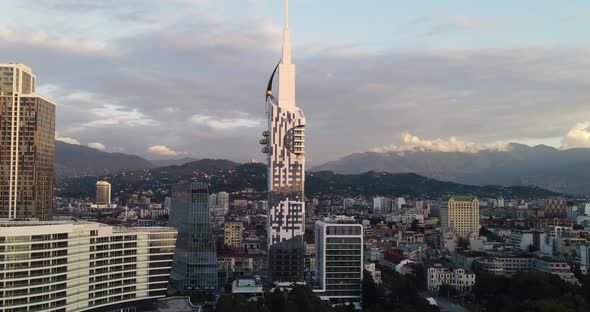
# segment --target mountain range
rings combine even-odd
[[[406,173],[410,172],[435,179],[473,185],[535,186],[561,193],[572,194],[590,194],[590,148],[581,148],[562,150],[543,145],[531,147],[526,145],[511,143],[505,151],[484,150],[476,153],[458,152],[411,151],[401,152],[374,152],[356,153],[328,163],[312,168],[312,171],[330,171],[343,174],[357,174],[370,171],[396,173]]]
[[[57,140],[55,143],[55,174],[57,178],[81,176],[100,176],[123,171],[135,170],[168,166],[181,165],[198,160],[193,158],[170,159],[158,160],[147,160],[139,156],[120,153],[111,153],[88,147],[83,145],[71,144]]]
[[[93,198],[95,193],[95,184],[97,179],[108,180],[112,185],[114,197],[118,197],[124,201],[132,194],[137,193],[152,192],[154,202],[162,202],[165,196],[169,196],[172,184],[189,181],[208,181],[210,193],[224,191],[251,199],[264,199],[267,186],[267,169],[265,164],[240,164],[226,160],[204,159],[179,166],[173,166],[116,173],[98,177],[80,177],[60,179],[56,185],[56,196],[70,198]],[[323,171],[321,172],[311,172],[306,175],[306,194],[308,198],[338,195],[346,197],[383,195],[390,196],[404,196],[434,198],[450,194],[468,194],[482,197],[539,198],[558,196],[559,194],[536,187],[520,186],[509,187],[497,186],[475,186],[434,180],[412,173],[382,173],[372,172],[346,175]],[[243,192],[247,189],[253,189],[257,192]]]
[[[381,153],[375,152],[356,153],[315,167],[309,171],[329,171],[339,174],[359,174],[367,172],[415,173],[423,177],[469,185],[536,186],[559,193],[572,194],[590,194],[590,149],[584,148],[561,150],[542,145],[532,147],[513,143],[504,151],[485,150],[475,153],[455,152],[414,151]],[[103,176],[119,172],[162,167],[179,174],[216,170],[226,170],[230,167],[234,168],[240,164],[225,160],[206,160],[199,162],[192,158],[161,160],[147,160],[138,156],[119,153],[110,153],[87,147],[56,141],[56,175],[57,179],[78,176]]]

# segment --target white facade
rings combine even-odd
[[[161,298],[166,295],[172,259],[174,253],[177,231],[172,228],[144,228],[116,227],[89,222],[0,221],[0,254],[1,274],[0,283],[3,293],[0,299],[1,311],[83,311],[142,300]]]
[[[461,291],[471,289],[475,284],[476,278],[475,274],[471,273],[467,273],[462,269],[457,269],[453,271],[442,267],[438,268],[434,267],[428,269],[427,284],[429,291],[434,292],[438,292],[440,286],[444,285],[448,285],[456,289]]]
[[[315,232],[316,258],[316,274],[320,292],[322,297],[335,301],[354,302],[360,301],[363,275],[363,227],[359,224],[331,223],[317,220]]]
[[[295,65],[291,61],[291,50],[288,9],[288,0],[285,0],[285,26],[283,34],[283,44],[282,59],[278,67],[279,80],[278,87],[278,102],[272,94],[272,77],[269,83],[266,100],[268,123],[268,130],[262,134],[266,137],[260,141],[267,146],[262,149],[268,156],[268,208],[267,226],[269,253],[269,275],[271,280],[285,282],[296,282],[303,281],[304,262],[303,255],[303,236],[305,229],[305,200],[304,191],[305,169],[305,129],[306,121],[303,111],[296,105],[295,88]]]

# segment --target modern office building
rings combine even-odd
[[[0,64],[0,218],[37,218],[43,220],[52,220],[52,200],[54,168],[55,110],[55,104],[35,93],[36,78],[28,66],[21,64]]]
[[[91,311],[130,308],[126,311],[140,311],[142,306],[166,295],[168,282],[175,245],[177,232],[172,228],[152,227],[148,228],[116,227],[92,222],[72,221],[61,222],[53,221],[18,221],[3,219],[0,223],[0,310],[5,312],[22,311]]]
[[[111,185],[109,182],[105,181],[97,181],[96,186],[96,204],[100,206],[110,206],[111,204]]]
[[[210,223],[208,184],[194,182],[175,185],[172,190],[172,196],[170,216],[170,225],[178,229],[178,238],[171,275],[171,284],[177,291],[194,291],[213,290],[217,288],[217,262],[215,244],[213,236],[213,229]]]
[[[361,298],[361,294],[363,274],[363,228],[361,224],[341,223],[337,223],[330,221],[317,221],[315,231],[316,261],[316,275],[319,288],[317,291],[321,298],[335,302],[359,302]]]
[[[274,97],[272,93],[273,78],[277,69],[273,73],[267,89],[266,101],[269,130],[262,134],[266,137],[261,140],[261,144],[265,145],[262,151],[268,154],[268,215],[269,277],[272,281],[287,282],[298,282],[304,280],[304,265],[303,240],[305,216],[304,184],[305,172],[304,138],[305,118],[302,110],[296,105],[295,96],[295,66],[291,61],[291,53],[290,36],[288,20],[288,0],[285,0],[285,26],[283,34],[283,43],[282,60],[278,66],[279,80],[278,102]]]
[[[443,232],[453,232],[460,237],[464,237],[471,235],[475,237],[479,236],[480,223],[479,202],[478,197],[468,196],[452,196],[443,201],[440,211],[441,227],[442,225]]]
[[[242,222],[224,222],[224,245],[232,247],[238,247],[242,246],[243,238],[244,227]]]

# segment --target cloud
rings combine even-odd
[[[590,122],[581,122],[574,125],[567,133],[562,140],[561,149],[582,148],[586,148],[590,147]]]
[[[24,45],[31,49],[46,49],[74,54],[87,55],[91,55],[103,57],[111,57],[115,55],[115,51],[109,45],[106,41],[83,39],[75,39],[64,37],[54,35],[40,31],[34,32],[22,30],[16,30],[11,28],[0,26],[0,39],[4,45]]]
[[[439,138],[431,140],[425,140],[413,135],[408,132],[404,132],[400,135],[404,145],[392,145],[374,148],[370,151],[381,153],[396,152],[427,151],[440,152],[451,152],[474,153],[484,150],[489,150],[506,151],[508,147],[508,144],[503,142],[496,142],[488,144],[480,144],[468,141],[452,136],[446,139]]]
[[[212,116],[202,115],[192,115],[191,120],[192,122],[198,125],[203,125],[210,128],[217,130],[225,130],[241,128],[251,128],[256,127],[261,125],[261,121],[258,119],[251,119],[246,117],[238,118],[216,118]]]
[[[435,15],[431,16],[423,16],[412,19],[409,23],[413,27],[425,26],[428,29],[422,34],[428,36],[446,34],[453,32],[465,32],[465,31],[477,33],[488,32],[495,30],[497,25],[496,22],[490,20],[464,15]]]
[[[162,145],[155,145],[148,148],[148,150],[149,152],[161,155],[168,156],[174,156],[178,154],[177,152],[171,149],[166,146]]]
[[[59,136],[56,134],[55,140],[60,141],[71,144],[80,145],[80,141],[76,139],[68,137],[63,137]]]
[[[104,144],[97,142],[93,143],[90,143],[87,145],[88,147],[103,151],[107,148],[106,147]]]

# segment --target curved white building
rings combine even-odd
[[[14,221],[0,220],[0,307],[3,312],[24,311],[87,311],[100,309],[136,307],[143,302],[166,296],[168,282],[175,246],[177,231],[172,228],[149,228],[117,227],[91,222],[66,222]]]

